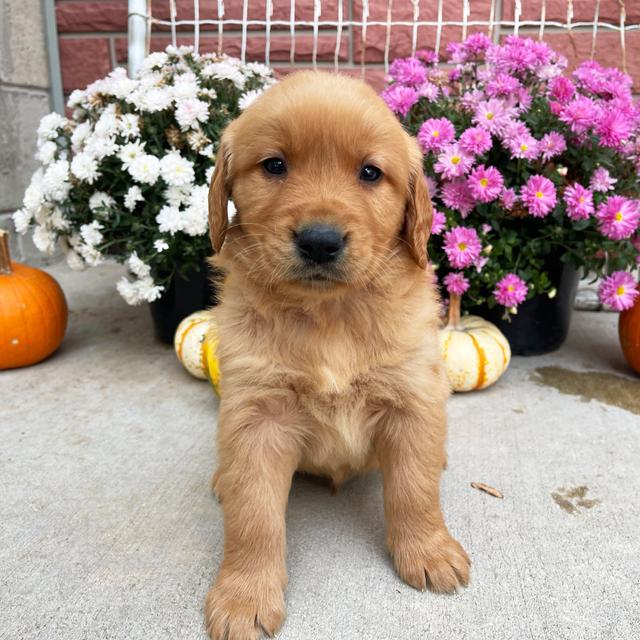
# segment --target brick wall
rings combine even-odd
[[[56,8],[64,89],[66,93],[104,75],[115,66],[127,64],[127,0],[56,0]],[[589,57],[591,50],[591,31],[576,29],[570,34],[550,27],[545,34],[546,41],[569,58],[572,65]],[[386,27],[370,26],[367,32],[367,45],[364,52],[368,80],[378,88],[382,85]],[[345,29],[339,48],[340,68],[356,73],[362,61],[361,28]],[[596,59],[605,65],[622,66],[622,52],[619,34],[601,29],[597,39]],[[271,62],[281,73],[290,70],[290,36],[287,28],[273,28],[271,42]],[[640,30],[626,33],[626,50],[627,70],[634,78],[636,88],[640,88]],[[336,41],[335,32],[320,30],[317,57],[319,66],[332,68]],[[295,68],[309,66],[312,58],[312,32],[297,28]],[[393,27],[389,58],[408,55],[411,50],[411,27]],[[264,60],[265,37],[257,28],[251,28],[247,39],[247,60]],[[573,0],[573,22],[593,21],[595,0]],[[620,19],[620,0],[600,0],[600,20],[618,24]],[[239,55],[241,38],[239,28],[225,25],[223,50],[232,55]],[[546,0],[547,20],[565,22],[567,15],[567,0]],[[470,0],[471,13],[469,20],[488,20],[491,0]],[[409,0],[394,0],[392,16],[393,20],[411,20],[413,9]],[[217,27],[209,26],[201,33],[201,51],[215,51],[218,43]],[[444,21],[461,21],[462,0],[444,0]],[[152,33],[151,50],[161,50],[171,41],[167,29],[157,24]],[[542,0],[525,0],[521,20],[539,20]],[[345,18],[362,19],[362,0],[342,0]],[[313,0],[297,0],[296,5],[296,20],[313,20]],[[420,27],[418,34],[418,47],[434,47],[436,33],[435,27]],[[437,0],[420,0],[420,18],[426,20],[437,20]],[[370,20],[386,20],[387,0],[370,0]],[[289,20],[290,0],[273,0],[274,9],[273,20]],[[217,19],[217,0],[200,0],[200,18]],[[226,0],[225,19],[241,19],[242,0]],[[640,1],[626,2],[627,24],[640,24]],[[338,0],[323,0],[321,20],[337,19]],[[442,35],[442,48],[463,36],[461,27],[444,27]],[[249,0],[249,19],[265,18],[265,0]],[[193,19],[193,0],[177,0],[178,19]],[[169,0],[152,0],[152,14],[158,18],[168,19]],[[513,20],[514,0],[502,0],[502,20]],[[179,44],[193,44],[193,31],[180,29],[178,34]],[[522,34],[537,35],[537,28],[520,30]]]

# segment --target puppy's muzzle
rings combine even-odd
[[[306,225],[294,233],[294,243],[298,254],[307,266],[330,266],[338,261],[344,251],[347,236],[340,230],[332,225],[316,223],[311,225]]]

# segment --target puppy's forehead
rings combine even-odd
[[[303,159],[320,155],[326,156],[337,155],[343,159],[358,161],[377,158],[381,162],[401,162],[407,158],[407,139],[402,127],[384,103],[367,84],[361,81],[322,72],[303,72],[294,74],[269,90],[238,119],[236,133],[243,143],[237,151],[249,161],[249,155],[282,154],[290,158]]]

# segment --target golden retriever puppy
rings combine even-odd
[[[361,81],[319,72],[300,72],[288,77],[261,96],[223,134],[209,197],[211,239],[217,254],[214,264],[226,273],[217,315],[220,339],[219,355],[222,378],[218,441],[219,467],[214,480],[224,514],[224,557],[218,578],[206,599],[206,627],[214,640],[248,640],[275,633],[285,617],[285,512],[293,474],[296,470],[329,477],[336,486],[353,474],[379,468],[382,474],[388,546],[400,577],[414,587],[448,593],[469,581],[469,559],[447,530],[439,503],[439,481],[445,458],[447,384],[437,340],[438,301],[425,251],[432,214],[419,148],[372,89]],[[232,199],[238,212],[231,223],[227,218],[227,200]]]

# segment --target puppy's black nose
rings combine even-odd
[[[301,230],[294,234],[294,241],[299,255],[306,261],[317,264],[325,264],[333,262],[337,260],[343,251],[345,243],[345,236],[341,231],[331,225],[323,224],[313,224],[315,225],[305,226]]]

